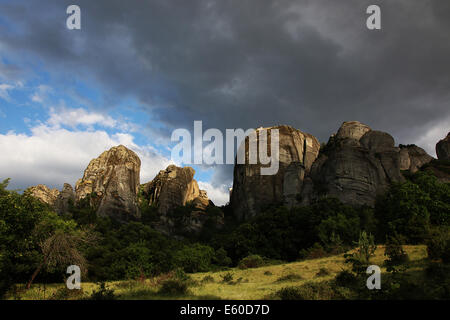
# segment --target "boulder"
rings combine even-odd
[[[291,206],[296,204],[303,187],[303,179],[309,172],[311,167],[318,155],[320,147],[318,140],[313,136],[309,134],[285,125],[272,127],[256,129],[258,145],[259,144],[260,134],[262,130],[267,130],[268,141],[271,135],[272,130],[277,129],[279,133],[279,168],[277,173],[273,175],[262,175],[260,169],[269,165],[262,165],[259,161],[255,164],[249,164],[249,144],[247,139],[245,143],[246,161],[245,165],[236,163],[234,169],[234,179],[230,203],[238,220],[246,220],[258,214],[268,205],[275,203],[284,203]]]
[[[349,138],[354,139],[359,141],[360,138],[366,133],[372,130],[371,129],[370,127],[357,121],[346,121],[348,122],[343,122],[336,135],[337,140],[338,139],[347,139]]]
[[[49,205],[54,208],[58,197],[60,193],[57,189],[51,189],[46,186],[46,185],[41,184],[34,186],[30,187],[25,191],[27,192],[36,198]]]
[[[439,160],[450,160],[450,131],[447,136],[443,139],[438,142],[436,146],[436,153]]]
[[[367,149],[373,152],[380,153],[386,151],[392,151],[395,146],[394,138],[389,134],[384,132],[378,131],[369,131],[363,135],[359,140],[361,145]]]
[[[108,216],[120,221],[126,221],[138,219],[140,215],[137,200],[137,196],[140,184],[140,168],[141,162],[137,154],[122,145],[120,145],[102,153],[98,158],[91,160],[85,171],[82,179],[78,180],[75,187],[76,201],[89,197],[90,204],[97,209],[98,216]]]

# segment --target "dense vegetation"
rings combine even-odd
[[[4,294],[17,283],[46,282],[62,282],[70,261],[81,264],[85,272],[84,279],[91,281],[142,279],[168,273],[175,270],[188,273],[221,270],[234,266],[244,269],[273,264],[279,261],[296,261],[343,253],[356,246],[361,247],[361,234],[375,243],[388,244],[387,254],[390,273],[396,275],[402,264],[402,244],[427,244],[431,268],[436,269],[435,273],[444,274],[443,268],[448,264],[450,255],[450,185],[440,182],[430,172],[418,172],[403,183],[393,184],[385,195],[379,198],[374,208],[348,206],[333,198],[324,198],[309,206],[289,209],[282,206],[269,207],[254,219],[241,224],[234,221],[229,207],[222,207],[226,221],[224,228],[218,229],[214,219],[220,214],[215,207],[209,208],[212,219],[199,234],[195,235],[179,230],[182,237],[169,237],[155,229],[155,223],[158,219],[156,208],[141,203],[142,221],[125,224],[117,223],[110,219],[97,217],[94,210],[89,206],[89,198],[76,205],[71,204],[67,216],[58,216],[48,207],[26,193],[21,194],[7,190],[8,180],[0,183],[0,294]],[[354,256],[348,259],[352,275],[344,274],[339,277],[350,279],[359,275],[358,266],[362,268],[369,262]],[[171,213],[176,225],[182,226],[183,219],[192,209],[189,205],[178,209]],[[167,291],[174,290],[178,284],[167,284]],[[293,288],[279,295],[294,295]]]

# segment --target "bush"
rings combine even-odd
[[[201,281],[203,283],[211,283],[215,282],[214,278],[212,276],[208,275],[204,277],[203,277]]]
[[[209,246],[196,243],[191,246],[186,246],[182,249],[175,253],[175,261],[176,265],[182,267],[185,272],[193,273],[198,272],[205,272],[209,271],[211,267],[211,263],[214,256],[214,249]]]
[[[110,289],[107,288],[104,282],[101,282],[100,285],[99,289],[93,292],[90,297],[89,300],[115,300],[116,298],[116,294],[115,296],[114,290]]]
[[[234,275],[232,273],[228,272],[220,277],[222,277],[222,282],[225,283],[231,283],[234,277]]]
[[[289,275],[285,275],[280,277],[275,281],[278,282],[291,281],[295,281],[302,280],[303,279],[301,275],[293,274],[287,274]]]
[[[425,269],[425,273],[428,278],[438,280],[446,279],[449,275],[450,270],[450,266],[442,264],[442,263],[435,262],[431,262]]]
[[[316,274],[317,277],[320,277],[329,275],[331,273],[325,268],[321,268]]]
[[[343,270],[336,275],[335,279],[335,283],[337,286],[351,288],[356,286],[359,282],[357,277],[351,272],[347,270]]]
[[[386,243],[385,251],[384,255],[388,257],[388,259],[384,261],[388,272],[392,272],[396,273],[402,271],[400,272],[405,272],[406,268],[405,264],[409,261],[409,257],[407,253],[403,249],[401,244],[401,240],[395,237],[390,237]]]
[[[277,291],[275,295],[279,297],[282,300],[302,300],[303,297],[300,292],[298,288],[294,287],[286,287]]]
[[[338,296],[329,282],[308,282],[301,286],[297,287],[291,287],[283,288],[280,290],[275,294],[283,300],[329,300],[339,298]]]
[[[218,265],[219,266],[227,267],[231,265],[232,263],[231,257],[230,259],[227,255],[226,249],[225,251],[224,248],[219,248],[221,249],[216,250],[213,259],[214,264]]]
[[[191,277],[187,274],[186,274],[182,268],[177,268],[175,271],[175,278],[182,281],[187,281],[191,280]]]
[[[352,266],[352,271],[359,275],[364,274],[366,270],[370,263],[370,258],[375,255],[376,246],[374,242],[374,238],[371,234],[367,234],[364,230],[360,235],[359,240],[357,243],[358,246],[355,253],[351,254],[344,254],[345,263],[350,263]]]
[[[429,194],[419,187],[420,186],[410,181],[402,183],[393,183],[386,194],[379,198],[376,204],[376,213],[378,221],[383,221],[379,225],[379,234],[380,238],[384,239],[386,235],[392,235],[397,234],[405,236],[407,243],[415,244],[422,242],[428,232],[430,224],[430,210],[431,198]]]
[[[321,258],[327,256],[327,253],[324,248],[320,244],[316,242],[313,246],[307,249],[302,249],[299,253],[299,257],[302,259],[316,259]]]
[[[163,282],[160,289],[159,289],[158,293],[162,295],[174,296],[183,295],[188,293],[188,285],[186,281],[183,281],[179,279],[170,279]]]
[[[265,261],[264,260],[261,256],[257,255],[251,255],[244,258],[239,262],[238,266],[240,269],[255,268],[265,265]]]
[[[431,260],[441,260],[445,263],[450,263],[450,227],[442,227],[440,228],[435,228],[431,233],[430,237],[426,241],[428,256]]]
[[[70,290],[66,287],[62,287],[57,290],[49,299],[50,300],[78,300],[83,298],[83,290],[81,289],[77,290],[77,289]]]

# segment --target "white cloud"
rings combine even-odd
[[[206,190],[209,198],[213,201],[216,206],[219,206],[224,205],[229,202],[229,190],[227,186],[223,185],[219,187],[215,187],[210,183],[208,182],[198,181],[199,188],[202,190]]]
[[[50,117],[47,122],[50,125],[54,127],[59,128],[62,126],[66,126],[74,128],[80,125],[85,126],[91,127],[94,125],[100,125],[104,127],[111,128],[116,127],[117,121],[111,117],[100,113],[94,112],[90,112],[82,108],[73,109],[71,108],[62,107],[57,109],[52,107],[50,110]]]
[[[42,104],[46,99],[48,94],[52,92],[53,90],[52,88],[46,85],[39,85],[36,90],[31,97],[31,100],[34,102],[40,103]]]
[[[425,149],[428,153],[434,157],[436,157],[436,152],[435,147],[438,141],[446,137],[450,129],[450,119],[445,119],[435,124],[429,129],[421,136],[417,140],[415,144]]]
[[[7,178],[12,178],[10,187],[22,189],[41,183],[53,188],[61,189],[64,182],[70,183],[73,187],[77,180],[82,177],[85,169],[91,160],[97,157],[103,152],[114,146],[121,144],[136,152],[141,160],[140,182],[145,183],[152,180],[160,170],[164,169],[173,162],[152,146],[143,146],[136,143],[133,135],[127,132],[109,133],[104,130],[93,130],[92,128],[81,130],[76,125],[92,126],[96,124],[109,128],[118,122],[112,117],[98,113],[89,112],[83,109],[74,109],[64,108],[60,113],[51,108],[48,122],[38,124],[30,129],[31,134],[17,133],[12,131],[5,134],[0,134],[0,180]],[[215,187],[210,183],[199,181],[199,187],[207,192],[210,199],[217,205],[224,205],[230,200],[227,186]]]
[[[9,91],[15,88],[15,87],[9,84],[0,84],[0,98],[4,99],[4,100],[8,101],[10,100]]]
[[[29,186],[41,183],[61,189],[64,182],[68,182],[73,186],[82,175],[90,160],[99,156],[102,152],[120,144],[124,145],[137,153],[141,160],[141,184],[149,181],[161,170],[166,168],[171,162],[151,146],[138,146],[134,141],[134,137],[128,133],[122,133],[110,134],[102,130],[91,131],[71,130],[48,124],[40,124],[30,129],[32,134],[9,132],[5,134],[0,134],[0,179],[12,178],[10,187],[23,189]]]

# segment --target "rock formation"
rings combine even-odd
[[[357,121],[347,121],[342,124],[337,133],[336,136],[337,139],[342,139],[351,138],[359,141],[362,136],[366,133],[372,130],[371,129],[370,127]]]
[[[178,167],[174,165],[169,165],[165,170],[161,170],[155,178],[150,182],[144,185],[143,192],[145,199],[148,199],[150,205],[156,205],[158,208],[158,214],[165,215],[177,207],[186,205],[187,203],[195,200],[198,204],[206,207],[209,203],[209,199],[207,198],[206,191],[199,190],[198,183],[194,178],[195,170],[190,167]]]
[[[73,205],[75,202],[75,193],[71,185],[65,182],[62,190],[59,194],[56,200],[55,205],[55,209],[59,215],[67,212],[69,208],[69,203],[70,201]]]
[[[160,220],[156,227],[161,231],[171,234],[175,223],[170,215],[176,208],[184,206],[190,203],[194,206],[189,216],[183,217],[182,228],[185,233],[197,232],[201,230],[208,217],[206,213],[207,208],[214,205],[208,198],[206,191],[199,189],[197,181],[194,178],[195,170],[190,167],[178,167],[174,165],[169,165],[165,170],[161,170],[155,178],[150,182],[143,185],[143,197],[151,205],[156,205]]]
[[[51,189],[44,185],[40,184],[39,185],[31,187],[29,187],[26,191],[36,198],[49,205],[52,207],[55,207],[55,204],[60,193],[57,189]]]
[[[76,197],[76,202],[89,196],[91,205],[97,208],[97,214],[100,216],[108,216],[120,221],[124,221],[133,220],[139,218],[139,214],[137,198],[140,182],[140,168],[141,162],[138,156],[132,151],[121,145],[102,153],[98,158],[91,160],[85,171],[82,179],[78,180],[75,187]]]
[[[234,168],[234,180],[230,202],[236,216],[240,221],[254,216],[263,208],[268,205],[275,203],[284,203],[291,205],[296,202],[296,199],[302,190],[304,176],[309,173],[311,167],[318,155],[320,147],[318,140],[313,136],[291,127],[283,125],[269,128],[261,128],[257,130],[259,144],[260,130],[267,130],[269,138],[272,129],[278,129],[279,133],[279,171],[274,175],[261,175],[261,168],[265,166],[258,162],[257,164],[249,164],[248,159],[249,147],[248,138],[245,145],[246,157],[246,164],[236,164]]]
[[[439,160],[450,160],[450,131],[447,136],[443,139],[438,142],[436,146],[436,153]]]
[[[336,135],[332,136],[320,156],[312,166],[310,176],[302,193],[302,203],[307,204],[321,196],[329,196],[336,197],[345,203],[355,205],[373,205],[377,195],[385,191],[391,182],[403,181],[404,179],[400,172],[400,160],[399,149],[394,147],[394,139],[389,134],[379,131],[374,131],[364,124],[354,121],[350,122],[344,122]]]
[[[408,145],[406,146],[400,145],[400,152],[399,150],[400,158],[400,170],[408,170],[412,173],[417,172],[423,165],[428,163],[433,160],[433,157],[427,154],[425,150],[415,145]]]

